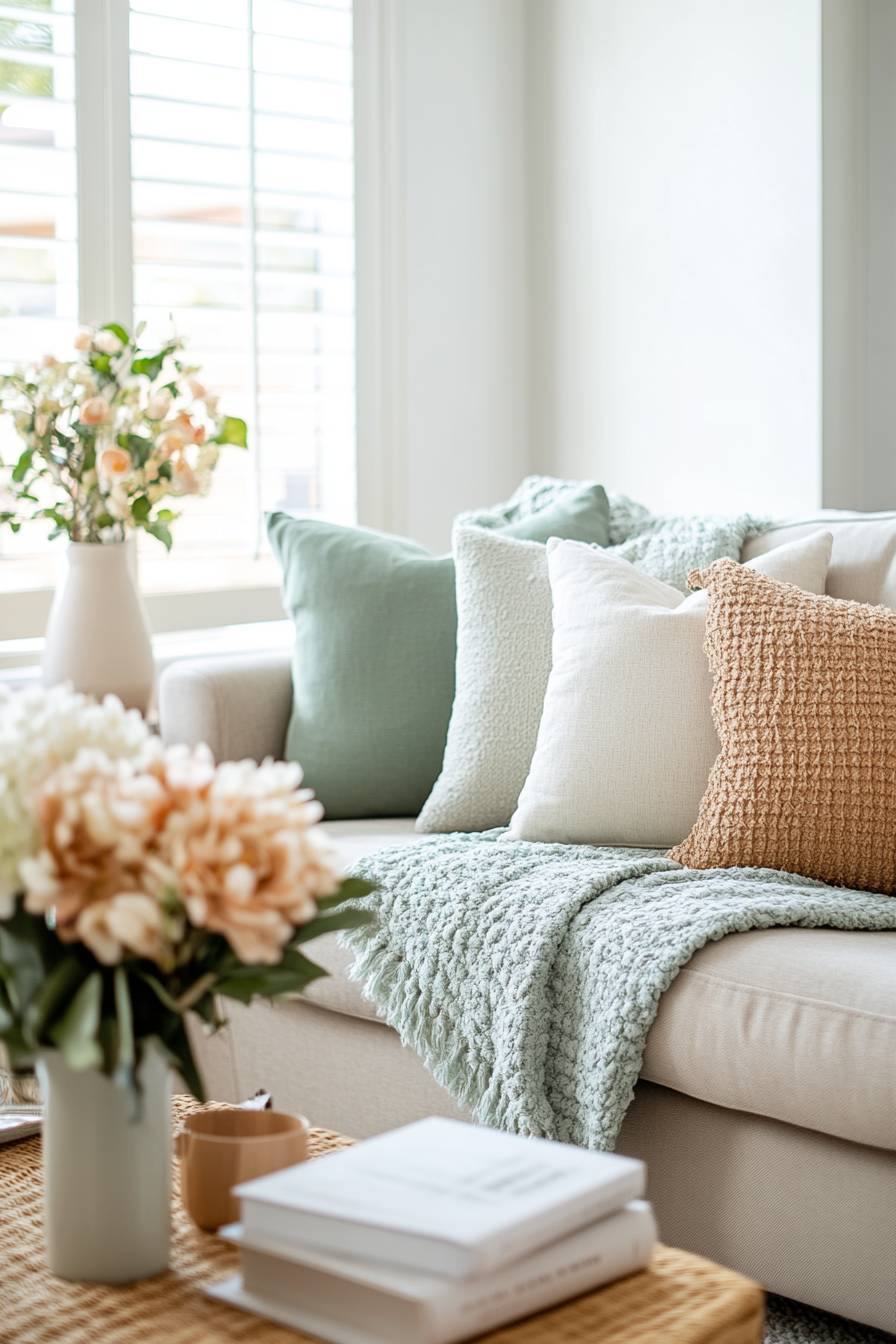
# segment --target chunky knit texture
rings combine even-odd
[[[809,594],[723,559],[690,578],[710,594],[704,646],[715,678],[711,705],[721,745],[692,834],[669,855],[692,869],[749,867],[782,869],[841,886],[888,893],[896,889],[896,611]]]
[[[377,922],[343,936],[357,954],[354,974],[404,1042],[420,1052],[437,1080],[484,1124],[611,1150],[639,1075],[646,1038],[662,993],[697,949],[727,933],[783,925],[896,930],[896,902],[889,897],[836,890],[800,876],[762,872],[691,872],[653,851],[508,841],[503,830],[474,835],[436,836],[369,856],[354,871],[379,882],[379,889],[360,903],[378,914]]]
[[[621,493],[609,495],[610,506],[609,549],[682,592],[688,592],[687,577],[692,568],[707,566],[720,557],[739,559],[743,543],[747,537],[762,533],[773,525],[773,519],[746,514],[725,516],[658,516]],[[536,512],[563,500],[580,488],[582,483],[544,476],[532,476],[524,479],[510,500],[491,508],[469,511],[458,516],[455,523],[496,529],[532,516]]]

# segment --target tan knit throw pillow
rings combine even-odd
[[[691,835],[670,852],[670,857],[691,868],[759,867],[789,871],[846,887],[889,893],[896,887],[896,611],[807,593],[724,558],[690,576],[690,583],[708,590],[705,648],[714,677],[712,708],[721,746]]]

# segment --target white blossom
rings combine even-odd
[[[95,747],[113,759],[139,756],[145,749],[151,733],[136,710],[126,711],[118,699],[108,695],[100,705],[62,685],[51,689],[31,688],[21,692],[10,692],[0,687],[0,919],[12,914],[14,894],[23,887],[19,864],[35,855],[40,847],[40,833],[30,807],[31,797],[48,776],[62,764],[73,760],[82,747]]]

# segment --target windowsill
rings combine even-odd
[[[145,600],[151,627],[156,634],[278,621],[285,615],[280,598],[280,568],[270,552],[253,559],[245,556],[206,553],[202,555],[139,560],[140,588]],[[42,639],[65,552],[59,551],[36,557],[3,557],[0,561],[0,644]]]
[[[294,640],[294,627],[290,620],[274,620],[227,626],[161,633],[152,638],[157,677],[170,663],[187,658],[226,656],[249,653],[291,652]],[[44,643],[42,638],[0,641],[0,685],[15,687],[36,684],[40,679],[40,664]]]
[[[281,575],[278,563],[270,551],[255,558],[226,552],[206,552],[200,555],[174,552],[167,555],[158,546],[159,554],[139,552],[140,590],[145,594],[166,594],[227,589],[279,587]],[[0,596],[56,588],[66,551],[54,548],[47,553],[28,556],[0,555]]]

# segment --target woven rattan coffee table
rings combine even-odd
[[[196,1230],[183,1212],[176,1189],[173,1200],[171,1267],[166,1273],[124,1288],[75,1284],[52,1277],[46,1267],[42,1238],[42,1184],[40,1139],[32,1138],[0,1149],[0,1341],[7,1344],[223,1344],[227,1341],[249,1341],[253,1344],[297,1344],[310,1338],[209,1300],[201,1292],[202,1285],[231,1276],[239,1266],[237,1252],[213,1236]],[[738,1274],[682,1251],[659,1247],[649,1269],[603,1289],[485,1336],[490,1344],[684,1344],[761,1344],[765,1295],[757,1285]],[[351,1141],[319,1128],[311,1132],[311,1154],[319,1155]],[[186,1097],[172,1101],[175,1121],[198,1107]]]

